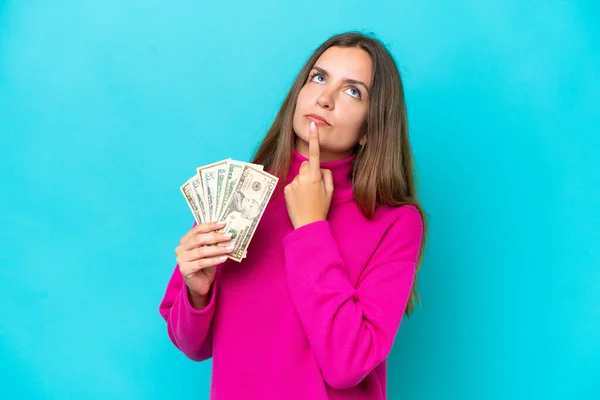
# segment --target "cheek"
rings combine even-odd
[[[303,108],[306,104],[310,95],[309,90],[308,92],[307,87],[305,87],[300,90],[296,103],[296,107]]]
[[[295,113],[294,118],[300,120],[302,116],[308,112],[311,108],[311,95],[309,91],[304,87],[299,93],[296,102]]]
[[[366,119],[366,109],[363,107],[349,107],[344,110],[344,115],[338,120],[343,121],[343,131],[347,133],[349,140],[357,140],[361,133]]]
[[[302,89],[299,94],[296,103],[293,120],[293,128],[296,134],[307,141],[307,137],[305,138],[302,136],[304,132],[304,126],[305,120],[303,116],[307,113],[307,103],[309,100],[309,95],[306,90]]]

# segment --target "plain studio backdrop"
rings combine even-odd
[[[311,52],[331,35],[349,30],[372,32],[391,49],[403,76],[423,204],[430,218],[430,236],[420,279],[421,306],[402,325],[389,360],[389,399],[600,399],[600,31],[600,9],[597,1],[331,1],[327,3],[155,1],[0,0],[0,399],[208,399],[211,362],[195,363],[185,358],[170,342],[158,306],[175,263],[174,249],[193,221],[179,188],[198,166],[229,157],[247,161],[272,121],[294,77]]]

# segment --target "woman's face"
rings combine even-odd
[[[372,78],[372,61],[368,53],[358,48],[331,47],[324,52],[315,63],[307,81],[298,96],[293,121],[293,128],[296,135],[296,151],[308,158],[308,149],[309,127],[312,120],[316,123],[319,131],[320,153],[321,162],[331,161],[341,159],[351,155],[357,143],[364,144],[363,127],[367,115]]]

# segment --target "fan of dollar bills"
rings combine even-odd
[[[197,223],[222,221],[227,224],[217,232],[231,232],[234,251],[227,256],[232,260],[239,262],[246,257],[246,251],[268,203],[278,183],[278,178],[264,171],[263,166],[229,159],[213,163],[197,168],[197,173],[183,184],[180,188]]]

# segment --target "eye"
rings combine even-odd
[[[325,82],[324,81],[324,76],[318,73],[314,73],[311,78],[311,81],[315,81],[319,83]],[[321,78],[323,80],[318,80],[318,78]],[[317,80],[314,79],[316,79],[317,77]]]
[[[356,98],[359,99],[361,98],[361,94],[359,90],[354,87],[350,87],[347,91],[351,96]]]

